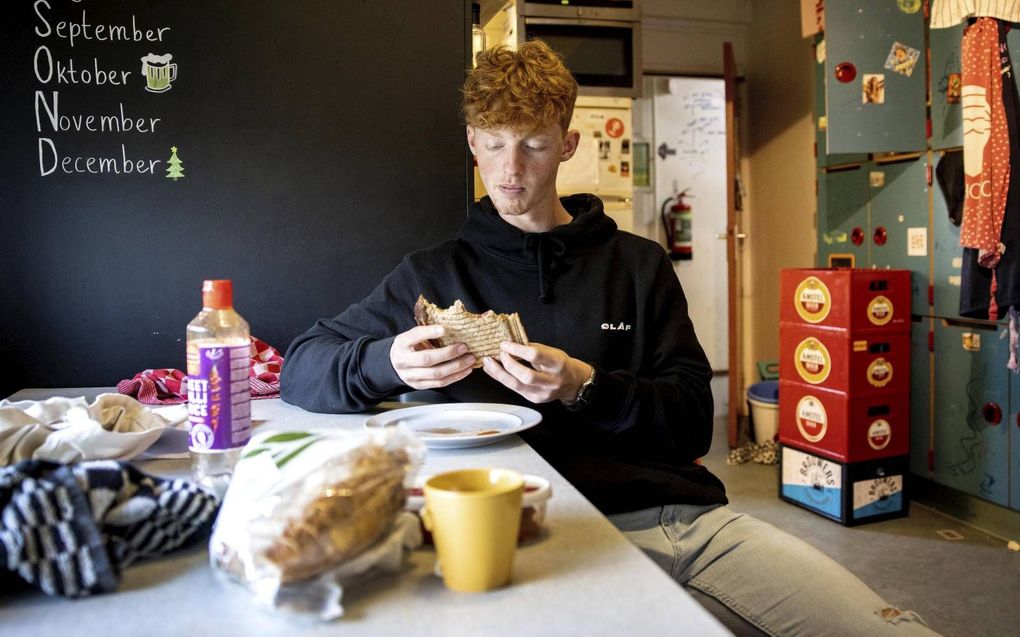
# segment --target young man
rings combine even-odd
[[[712,435],[711,370],[691,324],[683,291],[661,245],[618,230],[595,196],[557,197],[555,184],[558,167],[576,152],[580,134],[568,129],[578,86],[559,57],[537,40],[515,52],[501,47],[481,54],[463,89],[468,142],[489,195],[473,206],[457,238],[408,255],[367,299],[299,336],[288,350],[281,380],[283,400],[321,412],[359,412],[408,389],[436,389],[454,400],[514,403],[532,406],[542,412],[544,422],[523,437],[639,546],[724,621],[729,614],[718,601],[769,635],[932,634],[909,613],[896,612],[851,574],[808,545],[768,525],[727,509],[723,484],[695,460],[708,451]],[[499,358],[485,358],[480,373],[463,343],[432,349],[426,342],[443,334],[441,326],[415,326],[413,306],[420,293],[441,307],[460,299],[470,311],[519,312],[532,344],[504,343]]]

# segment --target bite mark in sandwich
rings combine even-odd
[[[418,325],[428,325],[439,324],[445,326],[445,334],[442,338],[429,341],[433,346],[442,347],[457,343],[464,343],[477,360],[473,367],[480,368],[484,357],[499,357],[501,341],[510,341],[525,345],[530,344],[518,313],[502,314],[489,310],[479,315],[466,310],[459,298],[448,308],[440,308],[420,295],[414,307],[415,320]]]

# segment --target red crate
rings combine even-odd
[[[911,316],[911,273],[907,270],[835,269],[784,269],[781,274],[781,300],[780,321],[847,330],[883,329],[909,331]]]
[[[857,462],[874,459],[905,455],[909,453],[909,428],[910,422],[909,391],[878,392],[854,396],[801,383],[780,380],[779,400],[779,441],[784,444],[842,462]]]
[[[795,324],[783,323],[780,330],[780,378],[855,394],[877,391],[910,391],[910,333],[901,331],[875,331],[853,332],[845,330],[824,329]]]

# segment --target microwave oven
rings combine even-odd
[[[567,66],[574,75],[579,85],[579,94],[585,95],[638,98],[642,91],[641,46],[641,28],[639,0],[587,0],[567,4],[559,0],[520,1],[517,6],[517,44],[533,39],[540,39],[563,56]]]

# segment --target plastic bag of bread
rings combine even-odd
[[[327,620],[342,614],[340,599],[344,578],[368,570],[379,561],[399,568],[403,547],[418,542],[406,523],[395,524],[405,503],[405,486],[410,484],[424,456],[424,445],[411,433],[399,428],[372,431],[316,430],[260,433],[242,450],[209,542],[212,567],[247,586],[261,603],[270,607],[315,612]],[[387,551],[378,550],[383,545],[394,547]]]

